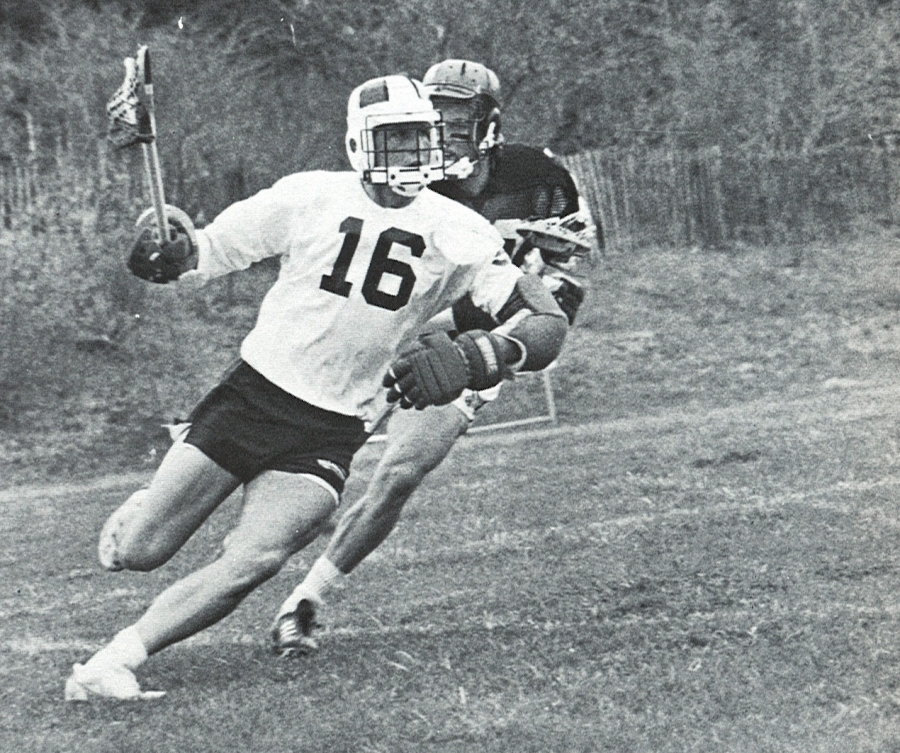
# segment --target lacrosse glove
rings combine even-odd
[[[567,278],[560,278],[560,286],[551,292],[553,296],[560,308],[565,314],[568,320],[570,326],[574,324],[577,312],[583,301],[585,296],[584,288],[579,284]]]
[[[454,341],[443,331],[422,336],[398,356],[383,379],[383,385],[388,388],[387,402],[399,402],[401,408],[407,409],[413,407],[420,410],[432,405],[446,405],[458,397],[465,388],[481,390],[494,386],[513,373],[503,357],[502,338],[482,330],[474,330],[460,334]]]
[[[145,212],[137,223],[138,234],[127,261],[127,268],[136,276],[154,283],[163,284],[176,280],[186,271],[196,268],[198,258],[196,245],[193,239],[194,229],[190,219],[180,210],[169,206],[169,240],[160,241],[155,226],[151,224],[152,211]]]

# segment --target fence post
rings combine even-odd
[[[613,234],[616,239],[616,243],[620,252],[625,250],[621,225],[619,220],[618,205],[615,186],[608,172],[604,171],[600,176],[605,193],[609,196],[610,208],[610,215]]]
[[[726,243],[729,239],[729,235],[724,216],[724,206],[721,182],[721,150],[719,146],[714,146],[708,151],[707,158],[709,166],[709,172],[712,189],[712,194],[715,207],[715,217],[718,227],[718,234],[721,243]]]

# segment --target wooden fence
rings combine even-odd
[[[0,163],[0,228],[11,230],[14,223],[24,215],[30,214],[34,209],[39,191],[39,179],[36,170],[32,164],[18,164],[10,162],[6,164]]]
[[[718,147],[694,150],[678,150],[669,148],[597,150],[561,158],[578,182],[604,232],[605,250],[624,253],[643,246],[716,248],[737,241],[759,244],[801,242],[853,233],[862,218],[888,225],[900,221],[900,156],[889,144],[866,147],[843,147],[804,153],[761,153],[723,150]]]
[[[54,232],[60,230],[76,232],[88,226],[95,231],[99,225],[109,226],[133,222],[137,212],[150,203],[142,171],[135,168],[135,154],[125,156],[108,150],[102,141],[94,161],[69,159],[67,154],[57,154],[53,160],[40,160],[31,155],[22,159],[0,155],[0,237],[4,231]],[[110,153],[114,155],[115,163],[110,165]]]

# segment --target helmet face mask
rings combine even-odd
[[[429,183],[443,178],[443,131],[441,117],[427,98],[419,83],[403,76],[388,76],[369,81],[354,90],[348,103],[348,127],[345,142],[350,163],[364,182],[373,185],[388,185],[393,192],[406,197],[414,196]]]
[[[431,101],[441,113],[444,125],[445,148],[450,146],[448,158],[468,156],[474,160],[482,158],[497,144],[496,137],[499,124],[491,120],[493,109],[483,96],[476,95],[467,99],[457,99],[441,96],[434,96]]]
[[[425,122],[405,122],[378,125],[366,130],[368,138],[362,147],[366,152],[369,169],[364,172],[364,179],[375,185],[386,183],[398,194],[406,196],[415,195],[438,175],[442,176],[443,154],[440,128]]]

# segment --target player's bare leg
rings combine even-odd
[[[336,503],[332,493],[302,475],[271,471],[260,475],[246,486],[244,507],[238,525],[229,535],[226,547],[217,560],[174,584],[157,598],[135,626],[150,654],[200,631],[225,617],[255,588],[276,574],[290,557],[305,546],[317,535],[319,526],[333,511]]]
[[[454,405],[429,408],[425,411],[398,411],[391,417],[385,450],[362,497],[342,515],[324,554],[342,573],[348,574],[386,538],[394,528],[407,501],[426,476],[446,458],[456,441],[468,429],[469,421]]]
[[[315,624],[315,607],[321,604],[328,589],[335,585],[383,542],[397,524],[404,506],[426,475],[444,460],[457,440],[468,429],[469,419],[453,404],[420,411],[395,411],[388,426],[386,447],[364,495],[342,515],[324,553],[318,558],[304,580],[280,607],[273,628],[273,650],[281,655],[301,654],[316,648],[310,633]]]
[[[66,688],[67,700],[85,700],[92,695],[126,698],[159,697],[141,691],[132,672],[146,657],[215,623],[230,613],[256,587],[276,574],[287,560],[316,536],[320,526],[332,512],[336,503],[333,494],[321,485],[301,475],[270,471],[260,475],[245,487],[244,504],[240,520],[229,536],[223,552],[215,561],[177,582],[160,594],[138,621],[121,632],[83,666],[76,665]]]
[[[148,488],[137,491],[109,517],[101,532],[98,548],[100,562],[107,570],[124,569],[146,571],[159,567],[172,557],[211,514],[241,484],[237,478],[219,466],[193,445],[178,441],[169,449]]]

